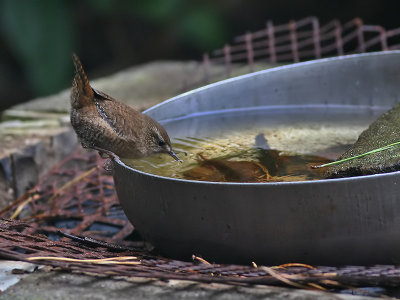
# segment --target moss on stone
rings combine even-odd
[[[400,141],[400,102],[387,112],[378,117],[365,131],[361,133],[357,141],[344,153],[338,159],[338,160],[354,156]],[[400,170],[400,145],[389,149],[359,158],[355,159],[336,165],[328,167],[325,173],[326,178],[346,177],[373,174],[389,172]]]

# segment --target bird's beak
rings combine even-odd
[[[182,160],[180,159],[179,158],[172,150],[169,152],[168,152],[175,160],[181,163],[182,163]]]

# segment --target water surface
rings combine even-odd
[[[158,155],[143,159],[124,161],[129,165],[141,171],[168,177],[196,180],[215,181],[229,181],[258,182],[312,180],[321,178],[321,170],[310,170],[311,165],[324,163],[335,159],[349,147],[377,116],[387,109],[355,106],[301,106],[295,107],[254,108],[199,114],[162,122],[172,139],[175,151],[184,163],[179,164],[167,155]]]

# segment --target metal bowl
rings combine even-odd
[[[380,264],[400,262],[400,172],[349,178],[298,182],[268,183],[220,183],[183,180],[157,176],[132,169],[116,158],[114,162],[114,178],[119,199],[127,216],[143,237],[167,256],[190,259],[192,254],[199,254],[211,261],[221,262],[278,264],[289,262],[302,262],[314,264]],[[290,109],[300,107],[325,106],[328,110],[336,105],[345,106],[350,110],[368,107],[390,108],[398,101],[400,94],[400,51],[392,51],[348,56],[307,62],[262,71],[219,82],[181,95],[164,102],[146,111],[148,115],[166,124],[167,130],[175,131],[166,121],[210,112],[217,114],[224,111],[254,107]]]

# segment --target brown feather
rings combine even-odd
[[[82,107],[88,105],[94,105],[93,101],[94,93],[91,87],[87,76],[77,55],[73,53],[73,60],[75,68],[75,76],[73,81],[73,85],[71,98],[73,106]]]

